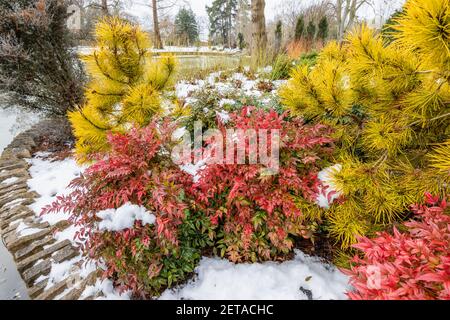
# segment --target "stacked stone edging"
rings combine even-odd
[[[54,134],[56,140],[61,132],[61,121],[53,119],[48,119],[42,121],[28,130],[18,135],[5,149],[0,158],[0,235],[6,247],[14,258],[18,270],[28,289],[28,293],[31,299],[45,300],[58,298],[68,300],[79,299],[86,286],[94,284],[97,277],[97,272],[93,272],[84,279],[77,275],[81,268],[75,268],[68,278],[48,288],[48,279],[35,283],[37,279],[50,273],[52,263],[59,263],[76,257],[80,252],[68,240],[57,242],[53,235],[55,231],[62,231],[70,225],[67,221],[63,221],[53,226],[46,222],[42,222],[40,218],[28,207],[40,195],[30,191],[27,182],[31,177],[28,170],[30,166],[25,159],[31,159],[33,150],[37,145],[44,135]],[[21,223],[25,223],[27,227],[40,230],[30,235],[21,236],[17,228]],[[14,178],[10,183],[4,184],[3,181]],[[64,296],[58,297],[66,291]]]

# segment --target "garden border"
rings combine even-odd
[[[41,196],[35,192],[31,191],[26,183],[31,176],[28,170],[30,166],[26,159],[31,159],[33,150],[38,144],[43,135],[53,131],[58,132],[60,123],[54,119],[45,119],[26,131],[16,136],[13,140],[4,150],[0,158],[0,237],[7,249],[13,257],[17,268],[28,289],[29,298],[39,300],[49,300],[57,298],[64,300],[70,300],[79,299],[85,288],[89,285],[93,285],[98,277],[98,272],[93,272],[83,279],[79,274],[81,266],[76,266],[70,271],[70,276],[56,284],[49,286],[48,279],[36,281],[40,277],[46,276],[51,272],[52,263],[58,263],[69,260],[79,255],[79,251],[69,240],[57,241],[54,236],[55,231],[62,231],[71,225],[68,221],[62,221],[52,226],[47,222],[43,222],[28,206],[34,203],[34,199]],[[35,231],[31,234],[22,236],[18,228],[23,223]],[[8,180],[12,182],[3,183]],[[87,297],[91,299],[96,297]]]

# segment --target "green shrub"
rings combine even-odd
[[[294,66],[293,62],[294,62],[288,55],[284,54],[281,54],[276,57],[274,62],[272,66],[273,67],[272,72],[270,78],[272,80],[282,80],[289,79],[291,70]]]

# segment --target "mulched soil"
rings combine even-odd
[[[325,234],[316,234],[315,237],[314,244],[311,240],[302,238],[295,238],[295,248],[311,256],[315,256],[320,258],[326,262],[331,264],[335,255],[335,249],[333,249],[333,240],[329,239]]]

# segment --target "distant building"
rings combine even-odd
[[[79,32],[81,29],[81,10],[79,6],[75,4],[70,4],[67,9],[67,13],[70,15],[67,20],[67,28],[73,32]]]

